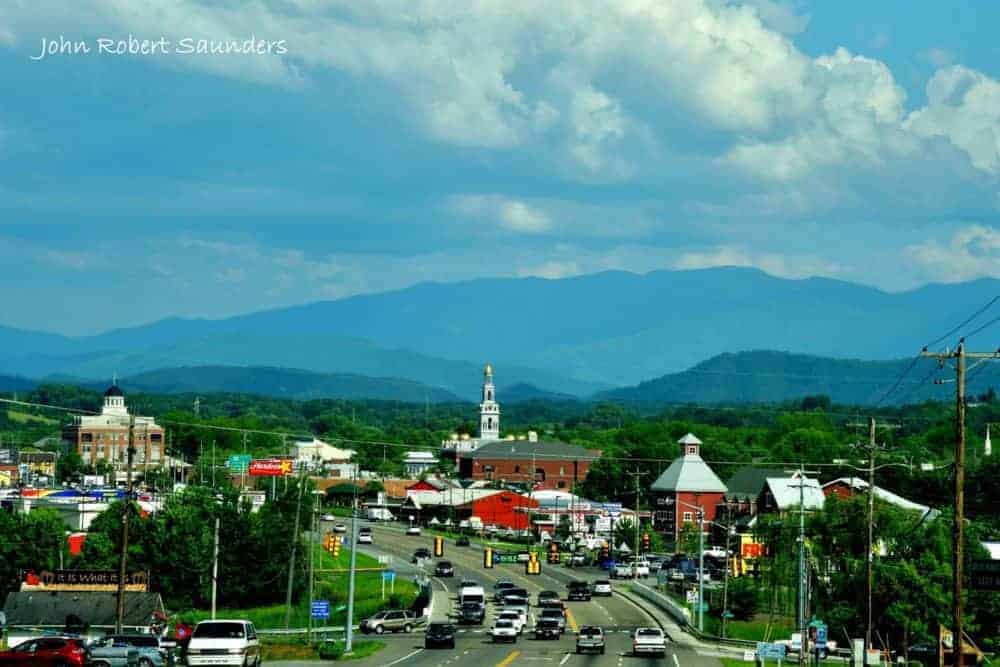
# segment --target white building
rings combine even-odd
[[[465,435],[452,434],[451,438],[441,442],[442,451],[450,455],[458,456],[464,454],[470,454],[483,444],[500,440],[500,406],[496,399],[496,393],[492,365],[487,363],[484,369],[484,378],[481,396],[479,427],[479,437],[471,438]]]
[[[295,462],[296,468],[314,471],[323,471],[328,477],[352,479],[358,477],[358,465],[352,462],[353,456],[357,453],[353,450],[337,448],[314,437],[311,441],[301,441],[294,443]]]
[[[412,451],[408,453],[403,462],[405,476],[412,479],[418,478],[438,465],[438,461],[431,452],[421,451]]]

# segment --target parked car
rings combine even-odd
[[[449,561],[439,561],[435,568],[435,576],[442,577],[454,577],[455,572],[453,564]]]
[[[640,627],[634,631],[632,639],[633,655],[651,654],[663,657],[666,651],[666,642],[664,634],[660,628]]]
[[[431,553],[429,549],[422,547],[415,550],[411,559],[411,563],[416,564],[419,560],[424,559],[431,559]]]
[[[470,546],[470,541],[468,537],[464,535],[462,535],[457,538],[455,542],[456,546],[466,546],[464,547]]]
[[[418,526],[411,526],[407,528],[405,535],[410,536],[421,536],[421,528]]]
[[[436,622],[429,625],[425,634],[425,648],[445,647],[455,649],[455,627],[450,623],[444,623]]]
[[[361,527],[358,531],[357,543],[362,544],[373,544],[373,535],[371,527]]]
[[[57,666],[78,667],[84,667],[86,659],[86,651],[82,639],[66,637],[44,637],[19,643],[7,651],[0,651],[0,665],[23,667],[53,667]]]
[[[513,621],[509,619],[498,618],[491,629],[490,633],[494,643],[508,642],[515,643],[517,639],[518,633]]]
[[[597,626],[584,626],[579,629],[576,644],[576,653],[595,652],[603,655],[605,652],[605,636],[603,630]]]
[[[261,664],[261,649],[259,640],[253,623],[245,620],[208,620],[199,622],[196,626],[186,649],[188,666],[195,667],[202,665],[245,665],[257,667]]]
[[[559,639],[562,634],[562,629],[558,623],[552,619],[540,618],[536,623],[534,627],[534,633],[535,639]]]
[[[596,580],[593,585],[593,596],[605,596],[610,597],[612,594],[612,589],[611,582],[607,580]]]
[[[590,586],[587,582],[581,581],[572,581],[567,584],[568,592],[567,598],[571,601],[589,601],[592,595]]]
[[[485,618],[485,605],[473,602],[466,602],[461,604],[458,614],[458,622],[464,624],[482,624]]]
[[[89,664],[94,666],[113,667],[120,665],[138,665],[138,667],[161,667],[167,663],[167,650],[161,647],[159,639],[155,635],[145,634],[125,634],[121,635],[110,635],[87,646]]]
[[[416,617],[412,612],[400,610],[383,610],[366,619],[360,624],[360,628],[363,633],[367,633],[382,634],[386,632],[411,632],[416,624]]]

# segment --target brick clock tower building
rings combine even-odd
[[[101,461],[107,462],[117,470],[125,470],[127,463],[128,439],[130,415],[126,406],[124,392],[114,383],[105,392],[101,414],[76,416],[73,423],[64,429],[63,437],[70,449],[75,449],[85,464],[94,465]],[[133,468],[138,471],[163,465],[165,456],[163,428],[156,423],[154,418],[136,415],[135,419]]]

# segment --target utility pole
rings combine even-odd
[[[214,543],[213,558],[212,581],[211,615],[211,619],[215,620],[216,616],[217,596],[218,572],[219,548],[220,518],[216,515],[214,529]]]
[[[246,468],[242,468],[241,479],[241,492],[245,490],[246,484]],[[247,451],[247,432],[243,431],[242,435],[243,443],[243,454],[245,455]]]
[[[355,468],[354,481],[354,490],[352,519],[350,537],[351,546],[349,572],[349,583],[347,617],[345,625],[345,640],[344,655],[350,655],[353,650],[353,620],[356,564],[357,542],[358,499],[357,494],[357,468]]]
[[[703,632],[704,600],[704,510],[699,501],[698,511],[699,529],[699,565],[698,578],[699,582],[698,597],[698,620],[699,632]]]
[[[635,503],[635,524],[634,528],[635,536],[635,551],[633,557],[633,563],[632,572],[634,581],[638,582],[638,567],[640,548],[639,510],[640,499],[640,495],[639,479],[643,474],[637,467],[635,471],[629,474],[634,477],[635,483],[635,492],[636,496]]]
[[[803,464],[797,472],[799,477],[798,484],[790,485],[790,488],[799,488],[799,566],[798,609],[797,626],[801,634],[801,641],[799,653],[799,664],[804,666],[807,653],[807,630],[806,609],[807,581],[805,551],[805,519],[804,490],[806,486],[806,472]],[[807,472],[811,474],[819,474],[813,471]]]
[[[963,587],[964,543],[964,489],[966,442],[965,430],[966,408],[966,388],[967,358],[978,359],[980,364],[992,359],[1000,359],[1000,349],[990,353],[970,353],[966,351],[963,336],[955,350],[942,353],[930,353],[924,347],[921,356],[935,358],[943,365],[945,359],[956,359],[956,446],[954,470],[954,484],[955,506],[953,538],[953,664],[957,667],[962,664],[962,649],[964,641],[962,591]]]
[[[730,567],[730,538],[733,528],[731,512],[727,503],[726,507],[727,519],[725,527],[726,534],[725,549],[725,563],[723,593],[723,604],[722,621],[721,626],[722,628],[721,637],[726,638],[726,630],[729,611],[728,608],[728,583]]]
[[[302,493],[304,485],[304,481],[300,476],[298,480],[299,487],[297,500],[293,534],[292,535],[292,546],[288,574],[286,596],[285,628],[289,628],[292,606],[292,597],[294,577],[294,570],[298,539],[299,535],[299,523]]]
[[[312,639],[313,619],[311,609],[314,593],[315,550],[314,546],[315,538],[315,533],[317,529],[315,501],[317,497],[313,493],[310,511],[309,559],[309,571],[308,575],[309,579],[308,597],[310,606],[310,610],[307,633],[307,644],[311,644]]]
[[[132,468],[134,452],[134,440],[135,416],[130,414],[128,434],[126,495],[122,515],[122,543],[119,568],[119,576],[117,588],[116,633],[120,634],[123,630],[125,607],[125,583],[127,574],[127,558],[129,534],[129,518],[132,500]]]

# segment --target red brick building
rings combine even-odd
[[[576,483],[584,480],[593,461],[600,457],[601,452],[566,443],[528,439],[524,440],[501,440],[484,444],[473,452],[459,458],[459,472],[462,477],[471,479],[523,484],[531,490],[558,489],[569,490]]]
[[[120,471],[126,467],[129,436],[130,415],[126,406],[123,392],[116,384],[105,390],[101,415],[84,415],[75,417],[73,423],[63,429],[63,439],[69,449],[76,451],[87,465],[95,465],[102,460]],[[138,471],[163,465],[165,457],[164,431],[152,417],[135,416],[133,435],[134,446],[133,469]]]
[[[676,542],[685,524],[697,525],[700,511],[705,522],[705,531],[709,532],[708,522],[715,520],[721,506],[725,505],[726,486],[703,460],[700,455],[701,441],[689,433],[678,441],[682,449],[682,454],[651,486],[654,499],[654,525],[656,529],[671,535]]]

